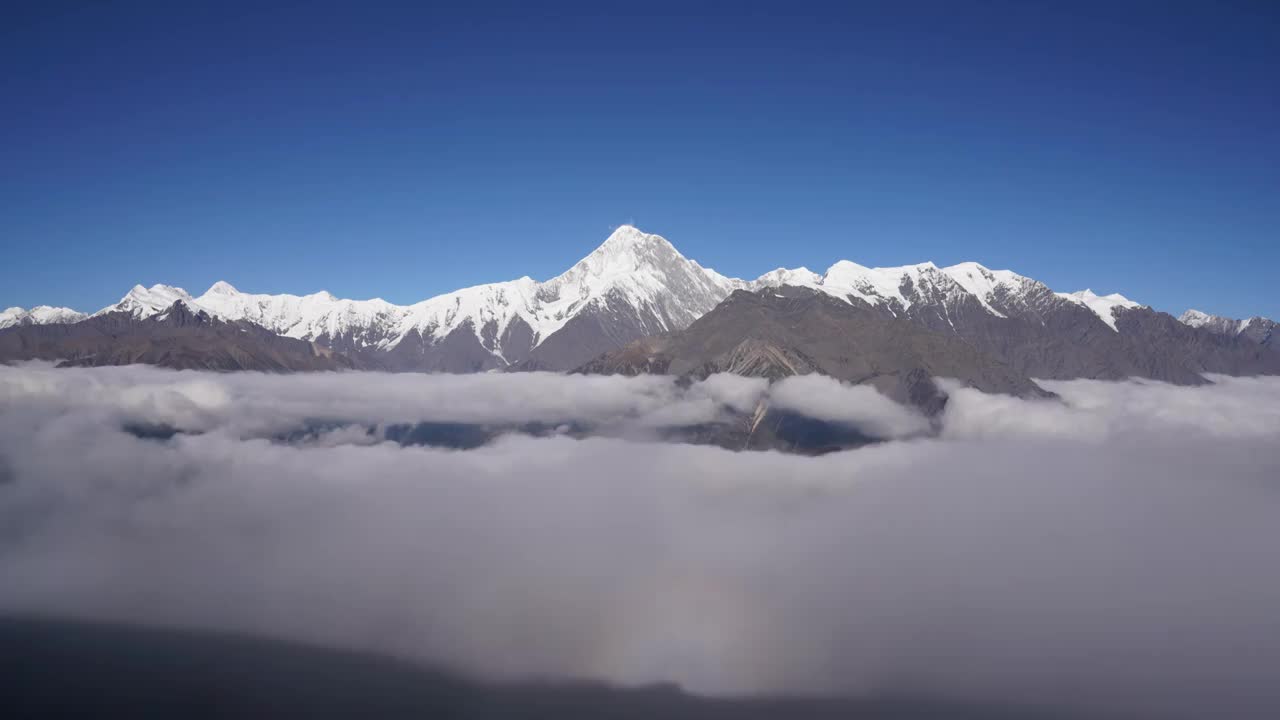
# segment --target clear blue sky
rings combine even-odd
[[[172,283],[198,293],[219,278],[254,292],[330,292],[409,303],[456,287],[528,275],[542,279],[564,270],[624,221],[670,238],[685,254],[730,275],[752,276],[781,265],[823,269],[841,257],[869,265],[972,260],[1034,276],[1061,290],[1117,291],[1162,309],[1280,316],[1280,2],[937,2],[716,4],[607,3],[289,3],[35,3],[6,10],[0,40],[0,306],[48,303],[96,310],[137,284]]]

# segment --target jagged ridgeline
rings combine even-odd
[[[206,311],[193,309],[180,299],[161,312],[143,317],[117,311],[98,314],[78,322],[20,326],[0,331],[0,357],[12,360],[54,360],[65,366],[101,366],[146,364],[172,368],[221,371],[254,370],[277,372],[352,369],[355,365],[346,356],[313,342],[282,336],[247,321],[226,321],[212,316]]]
[[[198,298],[171,286],[135,287],[121,301],[90,315],[59,307],[11,308],[0,315],[0,360],[43,358],[78,364],[150,363],[169,367],[287,371],[351,368],[396,371],[459,373],[510,370],[701,374],[719,370],[771,378],[814,371],[874,385],[892,396],[928,410],[938,407],[932,378],[947,376],[992,392],[1039,393],[1031,378],[1147,378],[1181,384],[1203,384],[1206,373],[1244,375],[1280,373],[1280,354],[1271,343],[1275,322],[1260,318],[1236,321],[1190,312],[1180,320],[1118,295],[1056,292],[1034,279],[972,263],[871,268],[840,260],[821,275],[803,268],[774,270],[754,280],[728,278],[685,257],[664,238],[625,225],[562,275],[540,283],[528,277],[459,290],[405,306],[378,299],[347,301],[323,292],[303,296],[250,294],[219,281]]]

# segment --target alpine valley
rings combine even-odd
[[[969,262],[943,268],[928,263],[873,269],[844,260],[823,272],[780,268],[750,281],[726,277],[687,258],[664,238],[625,224],[565,273],[540,283],[528,277],[462,289],[402,307],[380,299],[344,300],[323,292],[300,296],[245,293],[219,281],[198,297],[171,285],[135,286],[120,301],[91,314],[60,307],[11,308],[0,314],[0,361],[51,360],[70,365],[151,364],[182,369],[286,371],[360,369],[400,372],[572,371],[632,374],[659,373],[703,377],[720,371],[772,378],[818,372],[852,383],[870,383],[893,398],[935,414],[944,400],[932,378],[946,377],[986,391],[1028,396],[1046,394],[1032,379],[1117,379],[1137,377],[1185,385],[1209,383],[1208,374],[1280,374],[1280,355],[1272,341],[1276,322],[1262,318],[1232,320],[1190,311],[1178,319],[1118,295],[1056,291],[1031,278]]]

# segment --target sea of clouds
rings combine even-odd
[[[1051,382],[1061,400],[1024,400],[947,386],[952,400],[936,425],[866,389],[812,376],[776,383],[721,375],[687,386],[663,377],[620,378],[548,375],[208,374],[144,368],[60,369],[34,364],[0,368],[0,611],[236,631],[406,656],[489,677],[576,677],[628,684],[668,681],[708,694],[925,692],[1158,717],[1262,717],[1280,703],[1280,379],[1216,378],[1212,386],[1186,388],[1148,382]],[[643,430],[750,413],[764,396],[772,405],[862,427],[892,441],[818,458],[649,441]],[[400,446],[367,431],[372,424],[428,422],[590,422],[623,430],[606,437],[508,435],[472,451]],[[321,420],[328,431],[305,442],[281,441],[293,428]],[[182,431],[164,439],[127,430],[140,423]]]

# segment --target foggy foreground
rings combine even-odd
[[[0,613],[0,647],[17,648],[5,670],[32,715],[67,687],[74,695],[186,711],[264,712],[263,698],[373,711],[463,717],[601,714],[648,709],[650,717],[826,716],[907,717],[1273,717],[1280,706],[1280,570],[1280,379],[1219,378],[1206,388],[1083,381],[1043,383],[1062,399],[1029,401],[953,388],[945,415],[933,423],[866,391],[814,377],[776,386],[724,375],[686,387],[661,377],[318,375],[213,375],[132,367],[75,370],[0,366]],[[660,428],[710,422],[755,407],[766,393],[771,404],[858,429],[882,442],[816,457],[659,442]],[[464,450],[396,441],[386,428],[414,423],[535,424],[542,432],[498,434]]]

